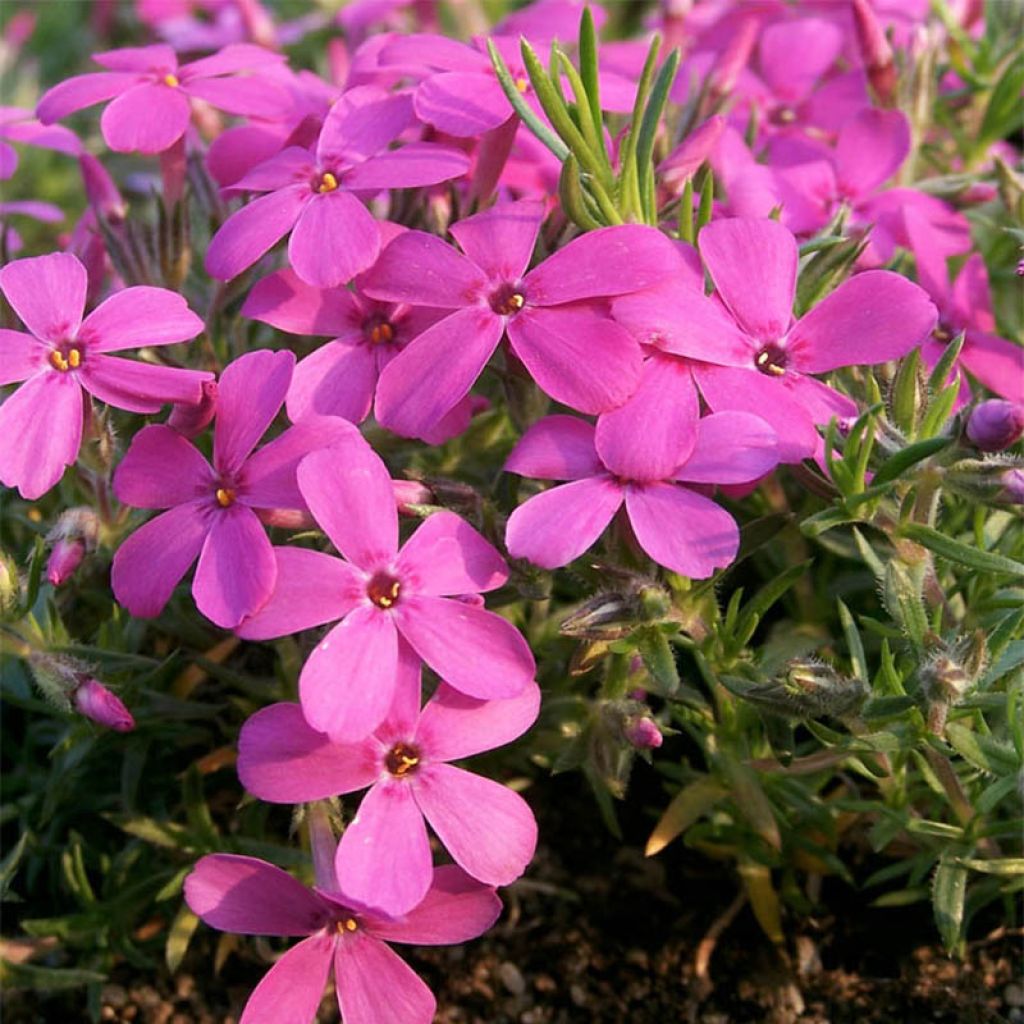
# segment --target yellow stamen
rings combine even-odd
[[[762,351],[756,358],[756,363],[762,372],[777,376],[783,376],[785,372],[784,368],[770,363],[771,356],[768,351]]]
[[[358,923],[351,917],[344,920],[340,920],[336,922],[336,929],[338,933],[344,933],[345,931],[354,932],[358,929]]]
[[[49,360],[52,366],[59,371],[65,372],[71,367],[69,362],[58,350],[53,350],[49,356]]]
[[[402,743],[397,743],[389,752],[385,761],[388,772],[397,777],[402,777],[414,770],[421,762],[419,752],[415,747]]]
[[[374,326],[370,333],[370,338],[372,343],[377,344],[384,342],[390,342],[394,336],[394,332],[392,326],[388,323],[383,323]]]
[[[515,80],[515,86],[520,93],[526,93],[529,87],[529,82],[527,78],[523,76],[518,76]]]
[[[222,508],[226,508],[232,505],[235,500],[235,491],[225,488],[219,488],[216,492],[216,499],[218,503]]]
[[[396,580],[385,593],[379,595],[376,599],[376,603],[383,608],[390,608],[399,597],[400,589],[400,585]]]
[[[164,76],[163,81],[165,85],[174,88],[179,86],[180,82],[176,75],[172,74],[168,74]]]
[[[320,194],[335,191],[338,187],[338,183],[336,177],[330,172],[324,172],[317,190]]]
[[[78,368],[81,363],[81,355],[78,349],[73,348],[69,351],[68,360],[71,368]]]

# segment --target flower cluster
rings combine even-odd
[[[279,24],[258,4],[182,5],[175,19],[139,0],[139,14],[161,42],[94,54],[102,70],[70,78],[0,124],[0,171],[15,173],[16,145],[46,146],[79,158],[89,207],[62,252],[14,260],[0,271],[0,287],[21,328],[0,330],[1,385],[19,385],[0,406],[0,480],[30,501],[84,479],[100,506],[85,528],[79,511],[54,532],[49,581],[59,586],[99,549],[113,550],[110,584],[116,603],[137,619],[162,615],[193,566],[191,598],[206,620],[248,642],[299,636],[298,702],[277,702],[251,715],[238,738],[238,774],[247,792],[269,803],[308,804],[317,881],[312,891],[270,863],[224,853],[203,857],[183,885],[188,907],[215,929],[301,938],[254,990],[242,1022],[311,1020],[332,967],[346,1024],[428,1024],[435,1000],[386,943],[460,943],[490,928],[501,908],[495,892],[524,873],[538,843],[533,813],[517,791],[453,764],[518,739],[537,721],[542,694],[516,591],[519,567],[562,568],[601,543],[661,578],[703,580],[732,565],[740,549],[742,506],[723,504],[751,492],[782,463],[832,462],[838,435],[864,412],[838,370],[882,366],[912,354],[934,367],[964,333],[949,370],[963,406],[987,387],[1007,401],[972,417],[966,435],[984,450],[1020,435],[1021,349],[996,333],[985,267],[960,208],[911,184],[912,123],[895,102],[894,46],[913,49],[916,16],[879,4],[661,4],[651,18],[682,54],[661,60],[655,108],[641,49],[612,46],[583,76],[559,47],[578,105],[560,118],[557,75],[544,77],[532,50],[576,35],[582,8],[571,0],[538,0],[471,45],[433,34],[426,5],[353,3],[339,13],[329,79],[291,65],[281,46],[326,29],[323,19]],[[525,480],[517,507],[447,508],[441,488],[393,477],[407,453],[466,436],[485,410],[520,433],[489,466]],[[111,151],[136,155],[162,184],[157,256],[125,228],[125,202],[105,169],[59,121],[103,102],[98,129]],[[73,697],[83,714],[123,731],[132,716],[91,678]],[[201,200],[212,230],[201,260],[171,224]],[[663,735],[644,704],[624,733],[632,749],[657,749]],[[336,843],[321,802],[365,791]],[[666,124],[681,109],[689,130],[673,149]],[[635,109],[644,114],[614,139],[604,127]],[[428,826],[455,865],[435,866]],[[585,32],[603,19],[596,3],[584,16]]]

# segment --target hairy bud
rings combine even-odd
[[[1024,435],[1024,405],[996,399],[982,401],[971,413],[967,421],[966,436],[973,445],[984,452],[999,452],[1013,444]]]
[[[85,717],[101,725],[119,732],[131,731],[135,726],[134,718],[120,699],[96,679],[90,677],[82,680],[74,691],[73,702],[75,709]]]

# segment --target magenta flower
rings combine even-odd
[[[717,291],[711,299],[677,271],[677,287],[664,286],[613,301],[613,315],[642,339],[656,347],[694,361],[691,368],[703,395],[712,410],[743,410],[764,418],[778,434],[781,461],[798,461],[813,454],[822,443],[814,424],[858,414],[854,402],[811,377],[843,366],[875,364],[903,356],[925,339],[938,318],[934,306],[922,289],[896,273],[872,270],[853,276],[795,323],[792,314],[799,254],[792,233],[773,220],[737,218],[712,222],[700,232],[700,253]]]
[[[130,732],[135,726],[134,718],[119,698],[105,686],[94,678],[84,678],[75,689],[72,700],[75,710],[96,723],[119,732]]]
[[[504,584],[508,571],[499,554],[480,534],[454,514],[443,510],[428,517],[399,551],[396,497],[385,465],[357,434],[303,460],[298,471],[298,484],[313,517],[345,559],[299,548],[276,548],[278,586],[267,606],[236,631],[246,639],[265,639],[340,620],[305,662],[299,681],[301,706],[309,725],[340,743],[362,740],[381,724],[392,702],[397,679],[400,635],[447,683],[468,696],[484,699],[515,697],[531,682],[536,667],[528,645],[511,623],[497,615],[451,596],[484,593]]]
[[[357,196],[387,189],[430,185],[462,175],[469,167],[468,157],[456,150],[418,141],[394,150],[385,150],[414,121],[410,96],[385,93],[373,87],[358,87],[341,96],[325,119],[314,153],[293,145],[252,169],[231,187],[236,190],[267,193],[236,212],[215,235],[206,254],[206,268],[212,276],[227,281],[249,267],[290,231],[288,255],[291,266],[302,280],[321,289],[343,284],[376,261],[381,242],[379,225]]]
[[[597,413],[623,403],[636,388],[641,364],[640,349],[628,334],[585,302],[646,288],[667,275],[666,262],[672,258],[673,244],[656,229],[637,225],[604,228],[581,235],[526,274],[542,218],[539,203],[502,204],[456,223],[450,229],[465,255],[434,236],[411,230],[394,239],[363,279],[363,292],[380,300],[449,309],[452,313],[422,333],[385,368],[379,380],[375,410],[377,419],[392,431],[407,436],[422,436],[469,391],[506,332],[511,348],[544,392],[559,401],[586,413]]]
[[[0,106],[0,180],[6,180],[12,176],[18,164],[17,152],[10,143],[15,142],[53,150],[72,156],[79,156],[82,151],[82,143],[74,133],[61,126],[45,126],[34,118],[32,111],[18,107]]]
[[[444,314],[440,311],[375,301],[364,296],[357,285],[353,291],[341,288],[319,289],[305,283],[291,270],[281,270],[258,282],[249,293],[241,313],[291,334],[332,338],[297,364],[287,398],[288,416],[295,421],[310,413],[340,416],[356,424],[370,415],[379,374],[404,347]]]
[[[246,722],[239,739],[238,774],[247,790],[264,801],[291,804],[332,797],[370,787],[353,821],[345,829],[337,850],[336,869],[350,897],[392,915],[403,914],[423,900],[432,878],[432,859],[424,817],[459,866],[477,880],[492,885],[508,885],[523,873],[535,850],[538,829],[528,804],[510,788],[447,763],[510,743],[533,725],[538,713],[541,692],[532,681],[517,697],[487,702],[467,697],[443,683],[420,712],[420,665],[414,653],[402,643],[395,699],[386,718],[372,735],[355,744],[335,744],[307,724],[298,705],[281,703],[259,711]]]
[[[191,99],[197,99],[232,114],[274,118],[289,100],[278,84],[260,73],[283,62],[284,57],[257,46],[242,44],[228,46],[216,54],[179,66],[177,55],[170,46],[159,44],[136,48],[126,48],[95,54],[92,59],[109,70],[72,77],[48,90],[38,103],[36,114],[47,125],[94,104],[112,100],[101,116],[101,133],[112,150],[123,152],[161,153],[183,138],[191,119]],[[237,77],[240,72],[252,73]]]
[[[201,858],[184,882],[187,906],[213,928],[233,933],[306,937],[276,962],[250,996],[239,1024],[306,1024],[314,1019],[333,964],[338,1003],[345,1024],[431,1024],[436,1007],[434,997],[422,980],[388,947],[388,942],[422,945],[454,945],[475,938],[491,927],[501,911],[500,901],[492,889],[473,881],[456,866],[436,868],[431,887],[421,904],[397,920],[363,907],[340,891],[308,890],[280,868],[255,858],[216,853]]]
[[[76,257],[62,252],[13,262],[0,270],[0,288],[29,333],[0,329],[0,351],[3,355],[0,385],[26,382],[0,406],[0,480],[29,499],[38,498],[58,482],[66,467],[77,460],[87,407],[82,396],[83,389],[104,403],[133,412],[154,413],[166,402],[198,402],[203,381],[212,377],[208,373],[154,365],[120,358],[115,353],[135,347],[165,345],[187,340],[202,332],[203,323],[180,296],[164,289],[144,286],[127,288],[110,296],[83,320],[88,283],[86,269]]]
[[[133,615],[149,618],[160,613],[174,589],[197,557],[199,561],[192,590],[198,609],[218,626],[233,628],[268,601],[278,575],[272,547],[256,510],[304,509],[304,503],[295,483],[295,470],[300,459],[315,448],[326,446],[354,431],[352,425],[338,418],[312,417],[298,423],[253,454],[253,449],[282,406],[295,362],[292,353],[263,351],[243,355],[224,370],[219,383],[213,447],[213,465],[182,435],[165,424],[146,426],[136,435],[114,475],[113,490],[120,501],[138,508],[167,510],[135,531],[118,549],[114,557],[111,578],[115,597]]]
[[[698,400],[686,366],[679,360],[657,354],[648,361],[637,397],[623,408],[599,417],[596,428],[577,418],[557,415],[544,418],[528,430],[507,460],[504,470],[533,478],[571,481],[530,498],[513,512],[507,524],[506,541],[510,554],[549,569],[565,565],[591,547],[623,505],[640,547],[657,563],[684,576],[703,579],[732,562],[739,547],[739,527],[727,512],[688,484],[734,484],[757,480],[778,462],[776,435],[764,420],[748,413],[722,412],[698,420]]]

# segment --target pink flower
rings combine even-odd
[[[451,597],[494,590],[507,580],[507,568],[497,551],[467,523],[446,510],[429,516],[399,551],[397,510],[392,482],[383,463],[357,434],[301,461],[297,483],[312,515],[345,559],[300,548],[276,548],[278,585],[268,605],[236,631],[246,639],[266,639],[341,620],[316,647],[301,671],[299,687],[303,712],[310,725],[336,742],[360,741],[380,725],[393,701],[398,670],[399,637],[403,637],[426,663],[461,693],[481,699],[514,697],[530,684],[536,668],[530,649],[515,627],[500,616]]]
[[[431,1024],[437,1003],[427,986],[387,945],[387,941],[417,945],[444,945],[464,942],[485,932],[498,917],[502,905],[493,890],[470,879],[456,866],[436,868],[432,885],[421,904],[397,920],[363,907],[342,892],[307,889],[281,869],[255,858],[216,853],[201,858],[184,882],[186,904],[211,927],[238,934],[304,936],[303,940],[280,957],[253,992],[242,1015],[241,1024],[303,1024],[314,1020],[333,963],[338,1002],[345,1024]]]
[[[166,510],[134,532],[118,549],[113,559],[112,584],[116,599],[136,617],[159,615],[174,589],[198,556],[199,562],[192,590],[198,609],[215,624],[232,629],[269,599],[278,575],[274,554],[256,510],[305,508],[295,482],[295,467],[304,455],[354,431],[352,425],[338,418],[312,417],[297,424],[254,453],[253,449],[282,406],[295,362],[292,353],[263,351],[243,355],[224,370],[219,385],[213,447],[213,465],[183,436],[167,425],[150,425],[137,433],[114,475],[114,491],[120,501],[139,508]]]
[[[506,471],[536,478],[571,481],[530,498],[510,515],[505,538],[510,553],[546,568],[563,566],[587,550],[598,538],[623,504],[640,547],[656,562],[684,576],[704,579],[736,558],[740,531],[730,515],[704,495],[687,485],[743,483],[760,477],[778,462],[776,435],[762,419],[747,413],[723,412],[698,420],[698,401],[688,370],[681,361],[657,354],[648,361],[637,398],[621,409],[599,417],[596,427],[569,416],[550,416],[530,427],[505,464]]]
[[[123,152],[161,153],[183,137],[191,120],[191,99],[197,99],[232,114],[273,117],[287,104],[287,97],[276,83],[261,74],[285,59],[261,47],[247,44],[229,45],[216,54],[180,66],[173,48],[160,44],[137,48],[126,48],[95,54],[93,59],[109,70],[69,78],[47,91],[37,105],[37,117],[47,125],[86,107],[113,99],[100,118],[103,137],[112,150]],[[238,78],[240,72],[255,72]]]
[[[639,750],[648,750],[660,748],[663,743],[663,736],[657,725],[650,717],[640,716],[630,721],[625,727],[625,737],[630,744]]]
[[[206,270],[217,279],[231,279],[253,264],[290,231],[288,251],[290,265],[304,282],[323,288],[344,284],[375,261],[381,245],[380,228],[357,194],[373,194],[385,189],[430,185],[463,175],[470,163],[461,152],[430,143],[414,142],[392,151],[385,148],[413,123],[411,99],[407,95],[387,94],[369,86],[349,90],[334,104],[321,129],[314,154],[294,144],[252,169],[231,187],[238,191],[267,192],[235,213],[215,235],[206,254]]]
[[[16,142],[53,150],[72,156],[79,156],[82,151],[82,143],[74,133],[64,127],[43,125],[33,117],[32,111],[16,107],[0,107],[0,180],[6,180],[12,176],[18,165],[17,151],[8,143]]]
[[[1024,405],[998,400],[982,401],[971,413],[966,424],[966,435],[970,442],[983,452],[999,452],[1011,446],[1024,435]]]
[[[393,915],[403,914],[423,900],[432,878],[431,855],[424,817],[460,867],[477,880],[492,885],[508,885],[522,874],[536,849],[537,827],[527,803],[511,789],[447,763],[512,742],[532,725],[538,713],[541,692],[532,681],[516,698],[487,702],[467,697],[443,683],[420,712],[420,661],[403,642],[399,659],[400,677],[389,714],[373,734],[357,744],[335,744],[307,724],[297,704],[277,704],[256,713],[245,723],[239,741],[238,774],[247,790],[260,799],[278,803],[301,803],[369,788],[354,819],[344,831],[337,851],[336,870],[350,897]]]
[[[121,700],[102,684],[93,678],[84,678],[75,690],[72,698],[75,709],[86,718],[119,732],[131,731],[135,726],[134,719]]]
[[[619,295],[652,285],[667,275],[666,261],[672,257],[673,244],[655,228],[633,225],[604,228],[580,236],[526,274],[542,218],[539,203],[501,204],[457,223],[450,229],[465,256],[435,236],[409,230],[393,240],[361,283],[364,293],[380,300],[449,309],[454,312],[423,332],[385,368],[379,380],[375,412],[378,420],[389,429],[406,436],[421,436],[467,394],[507,331],[510,347],[542,389],[553,398],[587,413],[598,413],[622,403],[636,388],[641,360],[639,348],[629,335],[584,302]]]
[[[204,325],[180,296],[159,287],[132,287],[113,294],[83,320],[88,282],[85,268],[73,254],[57,253],[10,263],[0,271],[0,288],[30,333],[0,329],[0,385],[26,382],[0,406],[0,480],[31,500],[39,497],[57,483],[67,466],[77,459],[87,407],[82,396],[83,389],[107,404],[137,413],[154,413],[166,402],[198,400],[207,373],[159,366],[120,358],[113,354],[133,347],[165,345],[190,339],[201,332]]]
[[[696,271],[676,272],[676,286],[666,285],[613,301],[613,315],[640,338],[658,348],[692,360],[692,370],[705,400],[713,410],[740,409],[764,418],[778,434],[781,460],[795,462],[812,455],[822,443],[814,424],[857,413],[854,402],[811,377],[847,365],[868,365],[901,357],[923,341],[936,323],[936,309],[922,289],[899,275],[885,271],[867,271],[847,280],[795,323],[792,315],[799,253],[793,235],[777,221],[737,218],[712,222],[699,235],[700,254],[715,286],[716,296],[708,299],[694,283]]]

